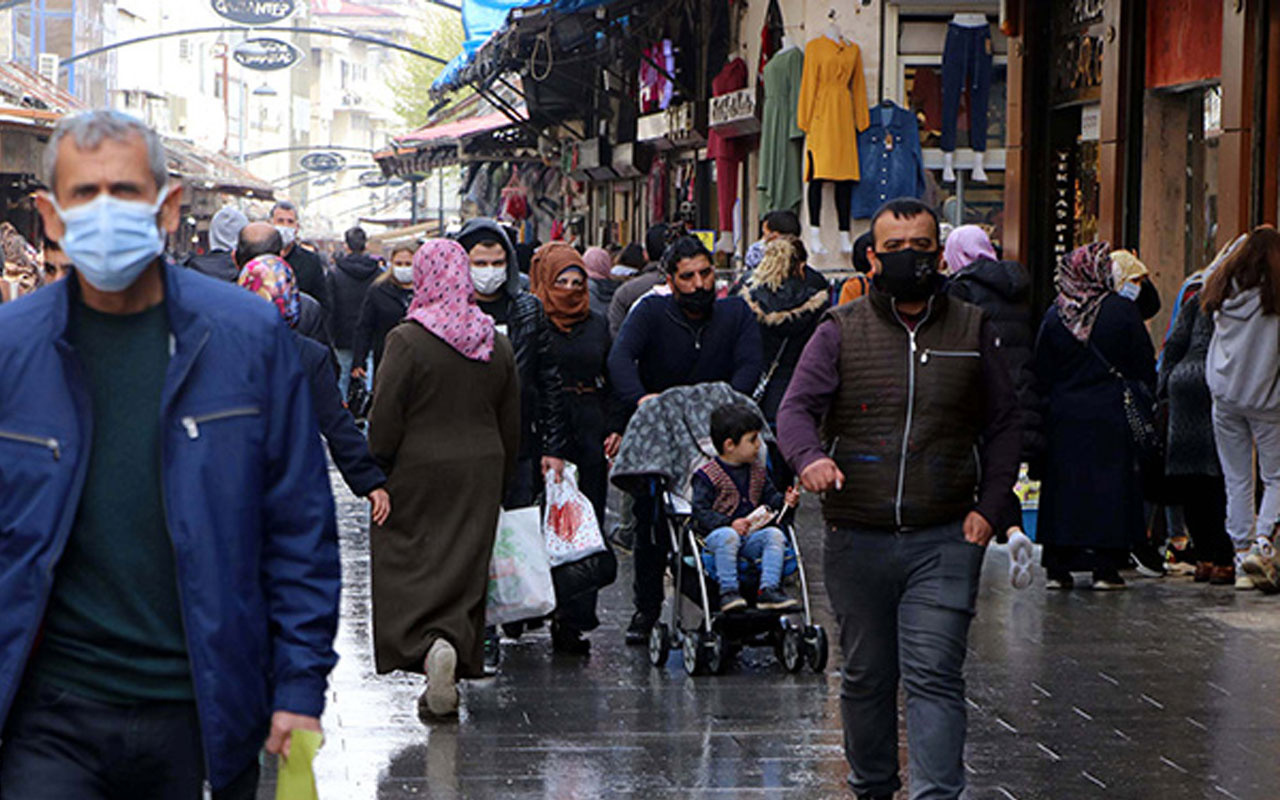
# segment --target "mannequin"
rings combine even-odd
[[[989,22],[983,13],[956,13],[948,25],[942,65],[943,99],[943,126],[941,147],[944,152],[943,182],[955,182],[954,154],[960,95],[968,84],[970,100],[970,144],[974,152],[974,166],[970,175],[974,181],[984,182],[988,179],[985,170],[986,132],[989,97],[993,68],[993,52]]]
[[[816,254],[827,253],[820,237],[823,185],[831,182],[834,186],[842,252],[852,252],[852,241],[849,235],[852,192],[860,174],[857,150],[849,145],[870,123],[866,86],[860,49],[845,39],[835,23],[836,13],[833,9],[828,15],[831,22],[823,34],[809,42],[805,54],[797,121],[798,127],[807,134],[806,145],[805,179],[809,182],[810,251]]]

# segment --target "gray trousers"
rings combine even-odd
[[[843,654],[841,701],[846,756],[852,770],[848,782],[858,797],[889,797],[899,789],[897,692],[900,679],[905,691],[911,800],[953,800],[960,797],[966,785],[962,759],[967,725],[963,671],[969,627],[974,613],[984,548],[964,542],[961,522],[948,525],[902,533],[828,526],[824,542],[825,583],[839,626],[840,647]]]
[[[1226,489],[1226,529],[1237,552],[1241,553],[1249,549],[1255,537],[1270,537],[1280,517],[1280,414],[1243,413],[1215,400],[1212,412],[1214,434]],[[1259,474],[1264,486],[1261,506],[1257,505],[1255,491],[1255,446]]]

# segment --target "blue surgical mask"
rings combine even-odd
[[[66,227],[60,244],[77,270],[92,287],[104,292],[119,292],[131,286],[151,262],[163,252],[165,240],[156,218],[160,208],[170,192],[171,187],[162,192],[154,203],[123,200],[103,192],[90,202],[64,211],[50,195],[50,201]]]

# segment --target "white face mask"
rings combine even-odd
[[[472,267],[470,271],[475,291],[483,295],[495,295],[504,287],[507,281],[507,271],[505,267]]]
[[[411,264],[410,266],[392,266],[393,278],[398,282],[404,284],[412,283],[413,277],[413,268]]]
[[[284,248],[287,248],[295,242],[297,232],[295,228],[290,226],[276,225],[276,229],[282,237]]]

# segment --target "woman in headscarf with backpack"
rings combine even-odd
[[[1080,247],[1061,259],[1056,274],[1058,294],[1041,325],[1034,356],[1036,394],[1043,402],[1047,448],[1035,467],[1042,480],[1037,537],[1044,545],[1043,563],[1052,589],[1072,589],[1072,572],[1090,571],[1094,590],[1125,588],[1119,571],[1127,566],[1130,549],[1146,537],[1140,462],[1141,449],[1126,413],[1125,395],[1154,397],[1155,377],[1154,349],[1137,306],[1114,291],[1110,246],[1105,241]]]

